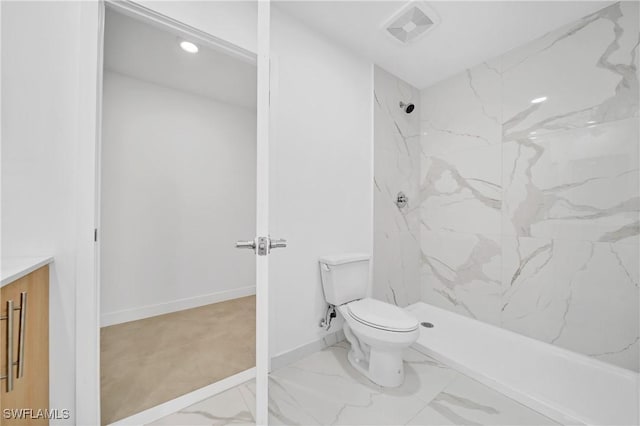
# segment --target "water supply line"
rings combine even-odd
[[[334,305],[329,304],[326,311],[325,316],[320,322],[319,326],[327,331],[330,329],[332,321],[337,315]]]

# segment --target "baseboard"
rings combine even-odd
[[[142,319],[164,314],[170,313],[234,299],[251,295],[255,295],[256,291],[255,286],[249,286],[195,297],[181,299],[163,303],[143,306],[136,308],[101,314],[101,327],[113,325]]]
[[[271,358],[271,371],[277,370],[293,363],[305,357],[344,340],[345,340],[344,332],[340,329],[332,333],[328,334],[322,338],[312,342],[305,344],[286,352],[281,353]]]
[[[110,424],[110,426],[131,426],[146,425],[190,406],[196,403],[237,386],[255,378],[256,371],[254,367],[184,395],[164,403],[138,413]]]

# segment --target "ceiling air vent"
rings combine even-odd
[[[410,2],[393,15],[384,25],[384,29],[390,36],[404,44],[411,43],[431,30],[436,26],[439,21],[434,13],[423,2]]]

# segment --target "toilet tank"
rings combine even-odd
[[[366,298],[369,279],[369,263],[370,255],[361,253],[347,253],[324,256],[319,259],[321,274],[321,278],[326,302],[330,304],[338,306],[351,301]]]

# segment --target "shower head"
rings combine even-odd
[[[401,101],[400,101],[399,105],[401,109],[403,109],[406,114],[411,114],[413,111],[415,107],[416,106],[412,103],[405,103]]]

